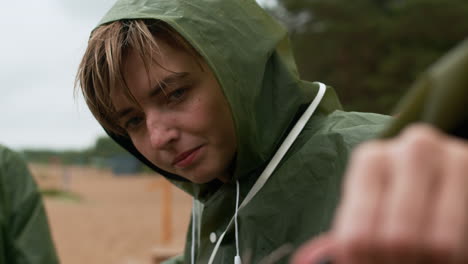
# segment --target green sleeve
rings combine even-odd
[[[59,263],[50,233],[47,218],[41,197],[36,185],[24,161],[18,154],[0,146],[0,245],[0,263],[17,264],[54,264]]]

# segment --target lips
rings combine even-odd
[[[202,146],[199,146],[195,148],[177,155],[175,159],[173,160],[172,165],[176,167],[183,168],[187,167],[192,164],[192,163],[195,159],[199,151]]]

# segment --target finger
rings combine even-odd
[[[385,191],[386,182],[385,182],[388,169],[387,163],[388,161],[385,143],[376,141],[372,143],[366,143],[359,147],[353,154],[351,162],[345,176],[344,194],[341,204],[338,209],[334,224],[334,236],[337,242],[337,250],[336,257],[339,263],[345,263],[349,264],[356,263],[362,264],[371,263],[373,258],[371,254],[373,244],[374,228],[377,220],[377,216],[378,209],[381,205],[381,200]]]
[[[333,239],[328,235],[323,235],[308,242],[301,247],[295,254],[292,259],[291,264],[319,264],[323,260],[333,255],[333,251],[335,246]]]
[[[435,210],[432,219],[430,231],[427,235],[426,246],[431,253],[431,258],[437,263],[468,263],[468,261],[465,250],[468,232],[467,228],[468,220],[468,203],[467,199],[468,175],[468,149],[466,145],[460,141],[453,141],[444,152],[443,167],[441,176],[442,180],[441,191],[436,203],[434,205]]]
[[[387,193],[383,203],[382,218],[377,231],[377,254],[382,263],[421,263],[423,250],[420,242],[427,229],[427,220],[431,209],[430,204],[436,184],[437,175],[439,171],[438,158],[434,153],[440,153],[440,148],[437,143],[440,139],[436,133],[423,127],[414,127],[408,130],[401,136],[391,142],[391,163],[392,169]]]

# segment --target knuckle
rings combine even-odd
[[[422,134],[416,135],[416,134],[407,137],[405,142],[407,147],[408,148],[416,150],[422,150],[430,148],[433,148],[435,145],[435,138],[428,134]]]
[[[451,144],[450,146],[449,144],[449,153],[451,161],[455,163],[455,165],[463,166],[461,165],[468,165],[468,148],[465,148],[465,146],[455,144]],[[467,168],[466,166],[464,167]]]
[[[385,158],[385,152],[386,148],[384,143],[380,141],[369,141],[371,142],[366,142],[358,146],[353,152],[353,161],[360,161],[377,160],[381,160]]]
[[[437,137],[427,133],[413,133],[415,134],[408,135],[398,140],[398,144],[396,146],[399,157],[403,157],[412,159],[417,158],[419,159],[422,158],[424,159],[433,157],[433,154],[439,151],[441,147]]]
[[[441,163],[441,167],[443,167],[444,174],[442,176],[448,179],[453,179],[457,182],[464,185],[468,183],[468,149],[464,149],[462,146],[451,144],[445,149],[445,155],[439,159]]]
[[[417,136],[415,137],[422,136],[437,137],[439,133],[437,130],[429,125],[420,123],[418,124],[413,124],[409,126],[403,130],[402,137],[412,137]]]
[[[354,186],[363,184],[365,185],[374,183],[387,175],[381,172],[386,171],[386,167],[389,161],[389,150],[386,143],[382,141],[372,141],[361,144],[353,152],[345,175],[346,179],[345,188],[347,189],[354,188]]]

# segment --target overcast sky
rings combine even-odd
[[[74,78],[81,57],[86,47],[89,32],[116,0],[27,0],[25,1],[6,1],[2,3],[0,54],[0,143],[17,150],[26,148],[81,149],[91,146],[99,135],[104,135],[103,131],[87,109],[81,95],[75,99],[73,94]],[[277,0],[258,0],[268,6],[273,6]]]

